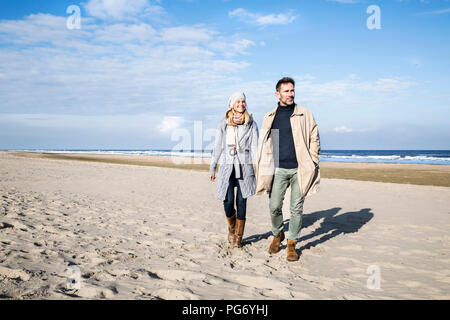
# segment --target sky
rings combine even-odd
[[[285,1],[247,0],[86,0],[81,2],[61,0],[0,0],[0,149],[172,149],[181,145],[187,149],[211,149],[216,128],[228,108],[228,97],[235,91],[245,91],[249,111],[260,126],[265,113],[276,107],[275,84],[281,77],[290,76],[296,81],[296,103],[311,110],[318,125],[323,150],[350,149],[450,149],[450,0],[289,0]]]

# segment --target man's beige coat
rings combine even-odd
[[[298,163],[298,180],[303,197],[317,192],[319,187],[320,177],[319,162],[320,142],[318,128],[311,111],[306,108],[295,105],[294,111],[290,119],[296,155]],[[283,143],[282,141],[278,142],[278,137],[276,132],[271,131],[272,124],[276,113],[277,107],[269,112],[264,117],[259,138],[257,155],[256,170],[257,179],[256,194],[269,194],[271,190],[275,168],[276,155],[274,153],[278,151],[278,143]]]

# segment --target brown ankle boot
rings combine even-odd
[[[246,220],[242,220],[238,219],[236,221],[235,235],[235,239],[234,246],[235,247],[241,248],[243,246],[242,244],[242,240],[244,231],[245,223]]]
[[[235,231],[236,219],[236,215],[231,216],[233,217],[227,217],[228,225],[228,240],[230,244],[234,244],[235,240]]]
[[[281,231],[278,235],[274,236],[273,240],[269,248],[269,253],[273,254],[279,252],[281,243],[285,238],[284,231]]]
[[[295,249],[295,244],[296,244],[295,240],[289,240],[288,238],[287,243],[287,260],[290,261],[295,261],[299,260],[299,257]]]

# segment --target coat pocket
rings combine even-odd
[[[302,166],[302,172],[303,170],[302,178],[304,182],[302,185],[302,192],[303,196],[306,196],[314,182],[317,178],[318,177],[319,169],[318,164],[317,166],[315,162],[311,161],[310,165],[306,166]]]
[[[242,164],[243,174],[244,178],[252,176],[255,176],[255,172],[252,164],[244,164],[243,166]]]

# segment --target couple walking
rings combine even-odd
[[[291,186],[289,232],[287,236],[287,261],[297,261],[299,257],[295,249],[295,245],[300,233],[304,200],[307,195],[317,192],[320,177],[319,170],[319,159],[320,145],[317,125],[311,112],[307,109],[295,104],[295,81],[287,77],[278,81],[275,93],[279,101],[278,106],[264,116],[260,135],[256,123],[247,110],[245,93],[235,92],[229,99],[229,109],[219,124],[210,166],[210,180],[215,181],[216,164],[220,164],[217,176],[218,188],[218,198],[223,201],[225,213],[228,223],[228,241],[235,247],[242,247],[242,241],[246,219],[247,197],[256,194],[268,194],[273,239],[268,252],[272,254],[279,252],[281,243],[285,239],[282,209],[285,192]],[[237,187],[236,198],[233,192]],[[256,176],[253,166],[256,168]],[[236,200],[236,210],[234,206]]]

